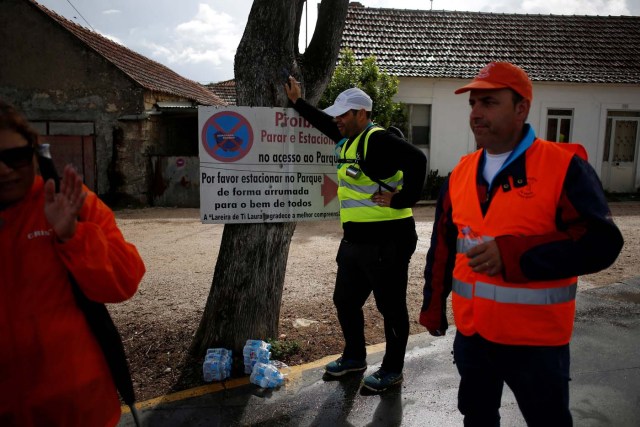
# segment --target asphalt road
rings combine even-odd
[[[338,381],[322,380],[323,366],[334,356],[306,365],[292,368],[285,386],[275,390],[261,389],[242,378],[165,396],[138,404],[144,426],[271,426],[462,426],[462,418],[456,407],[458,375],[452,360],[451,350],[454,334],[448,332],[446,337],[435,338],[423,333],[410,337],[405,367],[405,380],[402,386],[380,395],[369,395],[360,388],[361,375]],[[578,292],[577,313],[574,335],[571,346],[572,358],[571,407],[575,426],[596,426],[635,427],[640,425],[640,276],[624,282]],[[525,426],[512,393],[505,387],[501,409],[502,426]],[[368,372],[373,372],[381,362],[383,345],[369,347]],[[126,410],[118,427],[134,426],[131,415]]]

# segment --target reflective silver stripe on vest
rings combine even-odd
[[[340,183],[340,187],[348,188],[349,189],[359,193],[370,194],[372,194],[378,191],[379,186],[377,184],[373,185],[361,185],[351,184],[341,180]]]
[[[499,286],[482,282],[477,282],[475,288],[475,296],[503,303],[522,304],[543,305],[563,303],[575,300],[577,289],[577,282],[561,288],[545,288],[541,289],[519,288],[515,288]]]
[[[472,239],[464,238],[458,238],[456,242],[456,249],[457,253],[465,253],[473,247],[481,243],[480,242]],[[495,239],[490,236],[482,236],[483,242],[487,242]]]
[[[577,289],[577,282],[561,288],[530,289],[528,288],[514,288],[499,286],[482,282],[476,282],[475,296],[481,298],[487,299],[502,303],[543,305],[563,303],[575,300]],[[473,297],[473,287],[470,283],[464,282],[454,278],[452,285],[453,291],[460,296],[469,299]]]
[[[368,194],[372,194],[380,190],[380,184],[366,185],[362,185],[352,184],[343,180],[340,181],[340,186],[360,193]],[[395,189],[399,186],[403,184],[403,179],[398,181],[385,183]]]
[[[469,283],[463,282],[459,280],[454,278],[452,282],[452,288],[454,292],[464,298],[471,299],[473,295],[473,286]]]
[[[352,208],[365,207],[377,207],[379,206],[370,199],[355,200],[351,199],[350,199],[348,200],[341,201],[340,205],[342,209]]]

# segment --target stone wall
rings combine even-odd
[[[0,6],[0,98],[20,108],[30,120],[37,124],[37,130],[46,135],[62,135],[66,129],[86,129],[91,132],[95,142],[95,191],[110,203],[130,205],[148,205],[153,201],[150,192],[153,178],[152,155],[197,156],[197,113],[172,115],[163,113],[153,115],[155,103],[159,101],[186,101],[178,97],[146,90],[110,62],[94,51],[36,7],[23,0],[2,0]]]

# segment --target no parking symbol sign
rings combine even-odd
[[[243,158],[251,149],[253,142],[253,131],[249,122],[246,118],[236,112],[228,111],[222,111],[210,117],[203,125],[201,139],[206,152],[213,158],[222,162],[234,162]]]

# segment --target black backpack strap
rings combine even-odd
[[[359,160],[360,167],[361,166],[366,163],[364,149],[365,143],[370,133],[371,133],[375,126],[371,126],[365,130],[358,141],[358,145],[356,149],[357,153],[357,157]],[[395,190],[394,188],[383,182],[379,179],[372,176],[367,175],[369,178],[383,188],[393,193]]]
[[[84,314],[88,324],[98,343],[104,355],[116,387],[123,400],[130,408],[137,426],[139,426],[138,414],[135,405],[135,395],[131,376],[122,340],[120,335],[105,305],[88,299],[82,291],[73,276],[69,273],[69,278],[74,296],[78,306]]]
[[[376,126],[369,126],[362,134],[358,142],[358,145],[356,150],[357,154],[357,158],[359,159],[361,164],[365,164],[365,157],[364,150],[365,142],[367,139],[369,135],[374,128]]]

